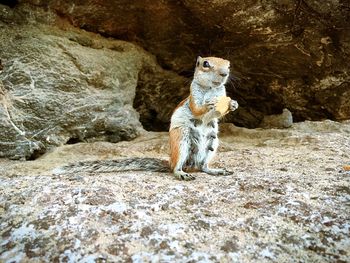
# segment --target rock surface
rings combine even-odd
[[[342,170],[343,165],[350,164],[350,122],[342,124],[327,121],[298,123],[287,129],[249,130],[228,125],[222,127],[222,142],[215,166],[226,167],[234,172],[233,176],[219,177],[198,173],[196,181],[186,182],[177,181],[169,174],[134,172],[97,174],[53,175],[51,170],[69,162],[80,160],[107,159],[130,156],[167,158],[167,133],[147,133],[132,142],[120,142],[116,144],[105,142],[84,143],[62,146],[34,161],[25,162],[0,160],[0,235],[0,261],[31,262],[51,261],[84,262],[118,262],[122,261],[143,262],[155,261],[168,262],[344,262],[350,262],[350,173]]]
[[[288,128],[292,126],[293,122],[293,117],[291,113],[288,109],[283,109],[283,110],[282,114],[272,115],[265,115],[260,125],[261,128]]]
[[[230,96],[238,100],[241,107],[236,114],[227,120],[248,127],[257,127],[264,115],[277,114],[281,113],[283,108],[288,108],[292,113],[296,121],[311,119],[315,120],[324,119],[344,120],[350,118],[350,79],[348,58],[350,53],[350,6],[347,0],[331,0],[317,1],[305,0],[261,1],[254,0],[244,1],[232,0],[205,1],[193,0],[174,1],[168,0],[163,1],[137,0],[132,2],[123,0],[68,1],[20,0],[19,7],[31,4],[27,9],[51,10],[77,27],[121,39],[137,42],[156,56],[162,66],[186,77],[191,78],[196,57],[200,55],[212,55],[224,57],[231,61],[233,71],[241,81],[233,80],[233,84],[228,89]],[[152,104],[150,99],[175,106],[182,98],[164,102],[153,96],[145,96],[139,104]],[[161,97],[164,93],[177,94],[181,87],[165,85],[161,87]],[[160,107],[140,114],[162,116],[166,114]],[[40,18],[50,17],[50,12],[41,12]],[[165,121],[159,118],[158,122]]]
[[[250,127],[257,127],[266,114],[279,114],[285,107],[291,110],[295,120],[330,118],[341,120],[350,118],[349,99],[349,4],[345,1],[227,1],[223,0],[207,2],[195,0],[173,1],[100,1],[19,0],[0,2],[8,5],[0,5],[0,157],[35,160],[28,162],[0,159],[0,262],[78,262],[162,261],[169,262],[247,262],[258,261],[297,262],[350,261],[350,172],[343,168],[350,165],[350,122],[338,123],[330,121],[297,123],[288,129],[249,130],[228,125],[222,127],[222,145],[214,165],[232,170],[233,176],[216,177],[198,173],[194,182],[179,182],[168,173],[130,172],[95,174],[55,175],[52,170],[70,162],[125,157],[144,157],[167,158],[168,133],[148,133],[143,130],[140,121],[147,130],[166,130],[173,107],[187,95],[194,60],[197,55],[212,54],[230,59],[242,83],[228,89],[230,95],[239,101],[241,108],[234,116],[236,123]],[[155,55],[156,59],[135,44],[106,38],[110,36],[138,43]]]
[[[151,85],[156,94],[156,88],[163,85],[164,79],[170,78],[178,83],[183,83],[185,79],[173,73],[162,70],[152,56],[137,46],[127,42],[107,39],[95,34],[76,29],[69,25],[61,25],[62,29],[38,24],[38,14],[33,19],[22,10],[18,11],[0,5],[0,56],[2,67],[0,71],[0,157],[33,159],[55,146],[83,141],[93,141],[102,140],[114,142],[133,139],[142,131],[138,113],[133,107],[136,90]],[[168,116],[173,108],[162,106],[162,112]],[[159,112],[159,104],[155,103],[149,109],[156,108]],[[160,115],[159,119],[166,122],[166,117]],[[168,100],[166,94],[163,99]],[[141,105],[139,111],[143,113]]]
[[[199,1],[165,1],[157,2],[136,0],[131,4],[125,1],[61,1],[21,0],[8,6],[0,5],[0,61],[0,157],[33,159],[54,146],[82,141],[108,140],[113,142],[135,138],[143,127],[148,130],[166,131],[168,127],[171,114],[177,103],[187,96],[195,58],[198,54],[222,56],[231,60],[234,70],[242,80],[233,79],[234,86],[228,85],[228,94],[239,101],[240,110],[226,116],[225,121],[248,127],[259,127],[265,115],[280,114],[285,106],[292,112],[294,120],[329,118],[339,120],[349,119],[350,113],[349,65],[348,61],[349,49],[349,7],[346,2],[328,0],[321,3],[310,3],[306,1],[261,2],[251,1],[213,1],[204,5]],[[157,60],[133,43],[110,39],[106,36],[137,42],[156,56]],[[102,36],[84,31],[99,32]],[[158,64],[169,71],[163,70]]]

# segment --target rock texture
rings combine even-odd
[[[114,142],[133,139],[142,131],[139,115],[133,107],[136,90],[151,85],[155,95],[157,87],[163,86],[164,79],[170,78],[180,84],[185,80],[173,73],[162,70],[156,63],[154,58],[138,47],[130,43],[107,39],[94,34],[75,29],[68,25],[59,28],[37,24],[39,14],[32,18],[22,10],[17,11],[0,5],[0,56],[2,68],[0,72],[0,157],[21,158],[32,159],[45,152],[53,146],[82,141],[104,140]],[[167,117],[172,109],[170,105],[161,109]],[[160,112],[159,104],[155,103],[147,109],[155,108]],[[158,118],[166,123],[166,117],[160,114]],[[143,113],[141,120],[147,118]],[[166,94],[162,99],[167,100]],[[57,17],[51,16],[57,21]]]
[[[168,133],[149,133],[131,142],[121,142],[114,144],[106,142],[84,143],[62,146],[32,162],[25,162],[0,160],[0,262],[40,262],[44,261],[81,262],[192,262],[350,262],[350,172],[342,170],[343,165],[350,164],[350,123],[341,124],[328,121],[315,123],[310,122],[295,124],[289,130],[249,130],[228,125],[222,128],[222,142],[215,166],[226,167],[234,172],[233,176],[221,177],[197,173],[197,180],[190,182],[177,181],[169,174],[137,172],[97,174],[53,175],[52,170],[69,162],[80,160],[103,159],[129,156],[166,158]]]
[[[265,115],[260,125],[261,128],[288,128],[292,126],[293,122],[293,117],[291,113],[288,109],[283,109],[283,110],[282,114],[274,115]]]
[[[167,159],[167,133],[148,133],[143,130],[140,121],[146,129],[165,130],[173,107],[187,94],[195,56],[211,54],[230,59],[238,76],[229,90],[231,96],[239,100],[241,107],[234,117],[236,123],[250,127],[257,127],[265,115],[281,113],[283,108],[289,108],[295,120],[329,118],[340,120],[349,118],[349,4],[343,0],[310,1],[304,0],[264,1],[201,1],[195,0],[165,1],[101,1],[20,0],[1,1],[0,10],[0,156],[15,159],[36,159],[28,162],[0,159],[0,262],[118,262],[122,261],[199,262],[297,262],[350,261],[349,171],[342,168],[349,166],[350,122],[338,123],[330,121],[297,123],[288,129],[250,130],[229,125],[222,127],[222,145],[214,165],[232,170],[233,176],[217,177],[198,173],[195,182],[179,182],[169,174],[145,172],[129,172],[98,174],[55,175],[52,170],[70,162],[140,156]],[[264,118],[274,124],[290,125],[291,116]],[[135,44],[106,37],[137,42],[157,57],[155,58]]]
[[[230,96],[238,100],[240,107],[238,111],[225,117],[225,121],[248,127],[259,127],[265,115],[280,114],[283,108],[289,108],[295,121],[307,119],[328,119],[343,120],[350,118],[349,55],[349,4],[345,1],[328,0],[317,3],[304,0],[271,1],[212,1],[208,4],[193,0],[179,1],[98,1],[61,1],[22,0],[1,2],[8,5],[0,5],[1,40],[0,45],[0,119],[0,156],[32,159],[44,152],[51,146],[87,140],[99,140],[116,141],[135,138],[142,126],[148,130],[167,131],[172,111],[179,101],[187,96],[196,55],[215,55],[231,59],[234,76],[227,89]],[[155,55],[157,61],[134,44],[105,38],[110,37],[136,42]],[[100,33],[102,37],[84,30]]]
[[[205,1],[193,0],[171,1],[151,1],[137,0],[132,2],[123,0],[66,1],[20,0],[19,8],[29,2],[29,9],[39,8],[53,11],[77,27],[121,39],[138,42],[157,57],[162,66],[190,78],[192,74],[194,62],[197,55],[213,55],[225,57],[232,62],[232,68],[237,77],[229,88],[229,95],[238,100],[241,107],[237,113],[226,120],[248,127],[257,127],[264,115],[277,114],[281,113],[283,108],[290,109],[296,121],[308,119],[317,120],[326,118],[341,120],[350,119],[350,82],[348,57],[350,53],[350,8],[349,1],[339,0],[312,1],[308,0],[260,1],[255,0],[243,1],[233,0]],[[161,87],[161,94],[168,93],[173,94],[179,92],[179,87],[166,85]],[[141,114],[141,116],[166,114],[161,107]],[[138,105],[150,104],[150,96],[146,96]],[[181,99],[165,101],[175,106]],[[164,122],[162,118],[157,118],[157,122]]]

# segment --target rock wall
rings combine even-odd
[[[285,108],[290,110],[295,121],[325,119],[344,120],[350,118],[350,82],[348,57],[350,52],[350,7],[348,2],[331,0],[312,2],[304,0],[264,1],[217,1],[205,2],[193,0],[173,1],[100,1],[21,0],[17,1],[0,1],[8,5],[0,5],[0,102],[0,156],[16,158],[34,158],[52,146],[80,141],[108,140],[113,142],[135,138],[143,127],[149,130],[167,130],[171,113],[177,103],[187,96],[195,59],[199,55],[212,55],[224,57],[231,61],[233,76],[227,87],[229,95],[238,100],[240,107],[238,111],[228,116],[225,121],[248,127],[258,127],[265,115],[278,114]],[[136,44],[153,54],[155,58],[140,48]]]
[[[231,61],[233,72],[236,76],[228,87],[229,94],[238,100],[241,106],[240,110],[228,120],[244,126],[257,127],[264,115],[280,113],[284,107],[292,111],[295,121],[325,119],[342,120],[350,118],[349,54],[350,50],[350,3],[345,0],[327,0],[323,1],[295,0],[272,1],[260,0],[240,1],[236,0],[202,1],[196,0],[166,1],[136,0],[131,2],[126,0],[108,1],[97,0],[91,1],[65,1],[21,0],[20,3],[29,3],[55,12],[77,27],[121,39],[137,42],[156,56],[162,66],[186,77],[191,77],[196,55],[213,55],[225,57]],[[180,88],[163,86],[162,93],[176,93]],[[167,102],[175,105],[179,100]],[[164,115],[161,109],[155,113]],[[143,105],[150,103],[145,99]]]
[[[157,75],[160,79],[170,77],[181,82],[183,78],[177,76],[173,73],[162,70],[156,63],[153,57],[137,46],[130,43],[104,38],[95,34],[75,29],[69,25],[64,29],[39,24],[26,13],[22,10],[16,11],[1,5],[0,28],[0,54],[2,69],[0,73],[0,157],[8,157],[16,159],[33,159],[46,151],[53,146],[69,143],[104,140],[114,142],[133,139],[142,131],[142,126],[139,120],[139,113],[132,107],[136,91],[141,79],[144,86],[151,79],[150,75]],[[152,85],[156,88],[157,82],[152,80]]]

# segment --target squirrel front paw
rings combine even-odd
[[[232,99],[231,100],[229,104],[229,110],[231,111],[235,111],[239,106],[237,101]]]
[[[217,105],[218,100],[215,96],[214,98],[207,99],[205,102],[205,106],[209,109],[207,110],[211,110],[215,109],[216,103]]]

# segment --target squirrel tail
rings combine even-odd
[[[53,173],[58,175],[61,174],[73,174],[81,172],[88,173],[105,173],[112,172],[135,171],[142,171],[165,172],[170,172],[170,168],[168,162],[164,160],[153,158],[144,158],[137,157],[133,158],[125,158],[109,160],[84,161],[70,164],[60,167],[54,169]]]

